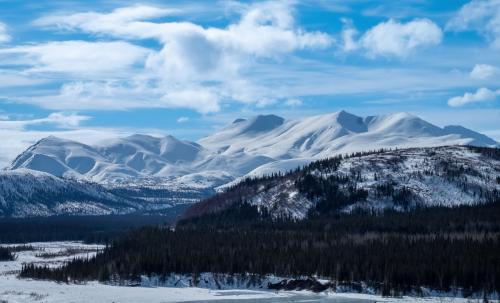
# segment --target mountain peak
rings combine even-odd
[[[369,130],[386,134],[384,135],[397,134],[401,134],[408,137],[419,136],[435,137],[436,136],[443,136],[443,130],[437,126],[430,123],[408,112],[398,112],[385,115],[375,116],[370,116],[365,118],[364,121],[366,123]]]
[[[267,115],[259,115],[248,121],[246,126],[243,131],[243,133],[255,133],[272,130],[284,123],[285,119],[281,117],[271,114]]]
[[[174,141],[176,142],[181,141],[174,136],[169,134],[169,135],[164,136],[163,139],[167,141]]]
[[[349,131],[358,133],[367,131],[367,128],[362,118],[358,116],[354,115],[343,110],[339,111],[340,112],[335,113],[337,123],[345,129]]]

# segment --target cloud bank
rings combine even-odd
[[[296,51],[329,47],[333,40],[328,34],[319,32],[309,32],[297,26],[295,22],[293,8],[289,2],[263,2],[245,6],[238,21],[223,28],[205,27],[189,22],[153,22],[148,20],[173,15],[176,10],[140,5],[116,9],[108,13],[91,12],[61,15],[49,15],[34,21],[35,26],[62,31],[77,31],[130,42],[96,42],[70,41],[17,48],[7,51],[25,54],[35,61],[34,71],[81,72],[93,60],[94,72],[101,73],[132,66],[144,59],[144,65],[136,71],[135,79],[124,81],[96,81],[69,83],[61,87],[60,94],[36,101],[38,105],[50,108],[93,108],[97,103],[110,109],[144,107],[181,107],[196,110],[203,114],[220,111],[222,101],[228,100],[250,103],[273,97],[251,93],[253,83],[243,76],[244,71],[250,68],[255,60],[278,60]],[[132,44],[135,40],[153,40],[160,44],[160,50],[148,50]],[[111,103],[112,96],[124,97],[117,106]],[[108,63],[100,62],[113,53],[119,54]],[[82,56],[81,63],[74,65],[70,63]]]

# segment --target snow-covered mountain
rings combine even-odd
[[[20,168],[26,168],[46,172],[55,176],[64,177],[84,178],[99,182],[109,180],[125,180],[142,176],[151,176],[167,172],[166,175],[185,175],[185,163],[191,163],[203,152],[203,148],[194,142],[180,141],[171,136],[160,138],[144,135],[133,135],[128,137],[108,140],[97,146],[90,146],[74,141],[50,136],[39,141],[21,154],[13,161],[9,169],[14,170]]]
[[[237,119],[231,124],[209,136],[194,142],[176,139],[172,136],[158,137],[138,134],[121,138],[114,138],[92,146],[52,136],[42,139],[17,156],[6,170],[21,174],[31,171],[43,172],[60,178],[79,180],[99,184],[110,190],[135,190],[134,197],[141,199],[166,199],[168,204],[175,203],[175,199],[184,202],[193,202],[213,193],[213,189],[226,187],[250,176],[261,176],[279,171],[283,172],[303,166],[315,160],[347,153],[385,148],[424,147],[450,145],[498,146],[497,142],[483,135],[459,126],[438,127],[406,112],[380,116],[359,117],[344,111],[334,113],[290,120],[273,115],[262,115],[248,119]],[[28,172],[27,181],[31,178]],[[0,191],[0,197],[5,194]]]
[[[356,208],[374,209],[378,210],[387,208],[403,210],[419,206],[446,206],[469,205],[485,202],[500,198],[500,149],[466,146],[445,146],[429,148],[412,148],[364,153],[360,153],[345,157],[336,157],[311,163],[301,170],[278,176],[249,179],[234,185],[222,193],[193,205],[184,215],[185,219],[209,213],[216,213],[245,201],[276,218],[280,217],[300,219],[306,218],[311,210],[324,214],[334,211],[348,212]]]
[[[285,120],[273,115],[259,116],[249,120],[238,119],[231,125],[221,131],[200,140],[199,143],[209,149],[218,151],[222,154],[230,154],[243,151],[250,154],[266,155],[275,159],[322,158],[335,154],[381,148],[447,145],[463,145],[470,144],[480,146],[496,146],[497,142],[483,135],[461,127],[450,127],[440,128],[408,113],[400,113],[378,116],[359,117],[344,111],[334,113],[309,117],[301,119]]]
[[[276,160],[265,156],[253,155],[242,152],[236,152],[229,155],[223,155],[206,149],[197,143],[188,141],[182,141],[170,136],[160,138],[146,135],[136,135],[108,140],[96,146],[90,146],[74,141],[50,136],[39,141],[18,156],[7,169],[16,170],[22,168],[45,172],[59,177],[83,179],[107,185],[152,184],[163,184],[172,188],[200,187],[209,188],[229,182],[238,176],[246,174],[261,165]]]
[[[196,142],[180,140],[170,136],[160,138],[146,135],[134,135],[123,138],[117,138],[92,146],[51,136],[41,140],[19,155],[7,169],[12,170],[23,168],[46,172],[55,176],[81,178],[104,184],[128,184],[132,182],[138,184],[155,182],[167,185],[172,188],[201,187],[209,188],[221,185],[248,174],[253,176],[292,169],[315,160],[339,154],[385,148],[423,147],[428,146],[455,145],[498,146],[497,142],[483,135],[459,126],[438,127],[410,114],[401,113],[379,116],[359,117],[344,111],[334,113],[289,120],[273,115],[262,115],[249,119],[238,119],[221,130]]]

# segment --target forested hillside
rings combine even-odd
[[[208,213],[216,213],[242,201],[258,207],[260,213],[266,212],[274,218],[289,218],[300,220],[312,216],[323,216],[339,212],[349,212],[355,209],[379,211],[386,209],[406,210],[428,206],[447,206],[470,205],[490,200],[500,195],[500,149],[459,146],[446,146],[433,148],[414,148],[398,150],[383,150],[345,155],[341,155],[311,163],[305,167],[285,174],[275,174],[265,177],[245,179],[231,187],[225,188],[223,192],[194,205],[183,215],[185,219]]]

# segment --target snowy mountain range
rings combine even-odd
[[[5,178],[11,173],[21,174],[31,171],[41,172],[60,178],[96,183],[108,189],[136,188],[138,192],[143,188],[155,192],[154,197],[166,195],[157,193],[168,189],[169,205],[175,202],[172,197],[185,202],[193,202],[193,199],[211,194],[215,188],[222,188],[249,176],[260,176],[279,171],[284,172],[333,155],[386,148],[422,147],[449,145],[499,146],[498,142],[486,136],[460,126],[449,126],[442,128],[431,124],[411,114],[399,113],[380,116],[359,117],[344,111],[334,113],[290,120],[273,115],[262,115],[248,119],[238,119],[215,133],[196,142],[180,140],[172,136],[158,137],[138,134],[122,138],[116,138],[91,146],[75,141],[50,136],[39,141],[17,156],[1,175]],[[150,199],[143,191],[137,195],[142,199]]]
[[[375,149],[451,145],[497,146],[497,142],[483,135],[459,126],[438,127],[410,114],[402,113],[380,116],[359,117],[343,111],[335,113],[298,119],[287,120],[274,115],[261,115],[248,120],[238,118],[230,125],[215,133],[196,142],[179,140],[171,136],[159,138],[151,136],[138,134],[123,138],[117,138],[92,146],[51,136],[41,140],[19,155],[8,168],[9,171],[24,168],[45,172],[60,177],[82,178],[103,184],[137,182],[138,179],[160,178],[192,187],[220,185],[228,181],[256,170],[262,173],[281,168],[289,169],[314,160],[338,154]]]

